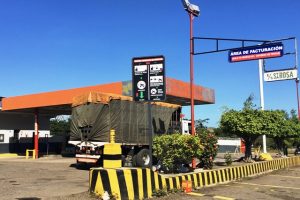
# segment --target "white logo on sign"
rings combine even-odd
[[[151,65],[150,66],[150,70],[153,71],[161,71],[163,67],[162,64],[153,64]]]
[[[134,66],[135,72],[143,72],[147,71],[147,65],[136,65],[138,66]]]
[[[150,82],[155,82],[160,83],[158,82],[163,82],[163,76],[154,76],[150,77]]]
[[[152,89],[151,90],[151,94],[156,94],[157,92],[158,91],[154,88]]]
[[[140,81],[137,83],[137,87],[140,89],[145,89],[146,85],[145,81]]]

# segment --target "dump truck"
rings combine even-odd
[[[103,156],[103,150],[104,144],[108,143],[111,129],[115,130],[115,142],[121,144],[122,150],[122,156],[123,164],[127,161],[135,166],[148,167],[152,162],[149,149],[150,140],[148,126],[148,103],[133,101],[131,97],[106,93],[101,93],[91,92],[73,98],[70,133],[70,139],[69,143],[75,145],[76,159],[77,163],[88,163],[101,164]],[[151,122],[154,135],[167,133],[171,124],[173,115],[180,116],[181,106],[174,104],[156,102],[151,104],[151,113],[152,117]]]

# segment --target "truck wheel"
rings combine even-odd
[[[136,158],[136,165],[140,167],[150,167],[151,163],[152,165],[152,160],[150,155],[150,151],[147,149],[143,149],[137,153]]]
[[[133,155],[132,159],[132,163],[133,167],[137,167],[136,159],[137,155]]]
[[[122,161],[122,167],[124,167],[126,162],[126,158],[123,154],[121,157]]]

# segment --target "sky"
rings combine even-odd
[[[126,80],[131,80],[131,61],[132,57],[159,55],[164,55],[166,60],[166,76],[189,82],[189,18],[182,5],[180,0],[32,0],[0,0],[0,65],[1,73],[0,96],[6,97],[80,87]],[[254,0],[248,1],[226,0],[191,0],[192,3],[199,5],[201,12],[199,17],[194,19],[194,36],[201,37],[272,40],[290,37],[296,37],[300,41],[300,0]],[[228,63],[228,52],[218,53],[195,56],[195,83],[215,90],[215,104],[196,106],[195,113],[195,119],[209,119],[208,126],[217,127],[222,113],[225,108],[241,109],[246,98],[251,94],[255,96],[254,103],[260,107],[258,60],[235,63]],[[264,89],[265,109],[282,109],[286,110],[297,109],[296,86],[295,81],[264,82]],[[285,57],[266,60],[266,69],[271,70],[295,67],[295,56],[285,56]],[[214,50],[216,43],[202,40],[195,43],[195,51]],[[220,43],[220,48],[233,48],[242,45],[237,42]],[[286,52],[294,52],[294,44],[292,40],[284,43]],[[190,107],[185,107],[184,112],[186,116],[190,116]]]

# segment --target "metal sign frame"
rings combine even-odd
[[[250,46],[245,46],[246,41],[248,44],[249,42],[254,43],[261,43],[257,45],[263,45],[275,43],[282,43],[289,40],[294,40],[295,51],[293,52],[288,52],[286,53],[282,52],[282,56],[287,55],[295,55],[295,68],[298,69],[298,58],[297,41],[296,37],[292,37],[279,39],[275,40],[257,40],[241,39],[219,38],[197,37],[193,37],[191,38],[192,46],[191,44],[192,48],[191,54],[194,55],[201,55],[228,51],[233,50],[239,48],[243,48],[252,47]],[[195,52],[195,48],[194,50],[195,44],[195,40],[205,40],[214,41],[216,45],[214,49],[207,51],[203,51]],[[242,44],[235,48],[220,48],[219,45],[220,41],[227,42],[242,42],[240,43]],[[263,82],[262,77],[263,59],[259,59],[259,63],[260,85],[260,93],[263,94],[262,89]],[[298,118],[300,121],[300,107],[299,94],[298,90],[299,78],[295,79],[296,85],[297,98],[298,110]],[[264,152],[266,152],[266,139],[267,138],[263,137],[263,144]],[[263,95],[262,95],[261,96],[261,109],[262,107],[263,109],[264,105]]]

